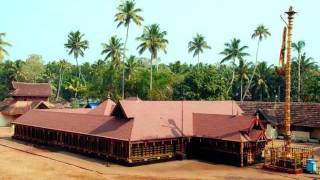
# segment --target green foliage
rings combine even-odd
[[[74,93],[74,97],[77,98],[77,96],[79,93],[83,93],[87,88],[86,88],[85,84],[82,83],[80,79],[75,77],[75,78],[70,79],[70,81],[66,82],[66,84],[65,88],[70,91]]]
[[[142,24],[143,18],[137,14],[142,11],[140,8],[135,8],[135,2],[132,0],[126,0],[119,5],[117,9],[118,11],[116,15],[115,16],[115,22],[119,22],[118,23],[117,27],[120,27],[121,25],[125,25],[123,26],[128,27],[131,21],[134,21],[135,24],[140,25]]]
[[[101,53],[103,55],[105,55],[104,61],[105,60],[111,59],[112,63],[114,66],[114,67],[119,69],[121,66],[121,60],[123,48],[123,44],[121,41],[121,39],[116,36],[112,36],[108,42],[109,43],[102,43],[102,49],[103,49]]]
[[[74,58],[77,59],[78,59],[79,56],[83,57],[84,55],[84,50],[88,49],[89,43],[87,40],[82,40],[82,39],[84,35],[83,33],[82,35],[80,31],[77,31],[73,32],[73,31],[69,33],[67,43],[64,44],[65,48],[66,48],[69,50],[68,54],[71,55],[73,54]]]
[[[6,47],[10,47],[11,45],[11,44],[5,41],[4,41],[2,37],[6,36],[5,35],[5,33],[0,33],[0,62],[2,62],[4,58],[5,55],[8,55],[8,53],[5,48]]]
[[[137,38],[138,41],[141,41],[141,45],[140,43],[137,48],[140,55],[142,54],[148,49],[151,54],[151,59],[156,59],[158,56],[158,52],[161,50],[165,52],[166,54],[166,49],[168,42],[168,40],[164,38],[167,34],[167,32],[165,31],[161,31],[159,25],[157,24],[151,24],[153,25],[145,26],[143,33],[140,37]]]
[[[148,49],[151,55],[150,62],[150,92],[151,98],[153,93],[152,90],[153,74],[152,76],[153,67],[153,63],[152,65],[153,60],[157,59],[159,50],[160,51],[164,51],[166,54],[166,49],[168,42],[168,40],[164,38],[167,34],[167,32],[165,31],[161,31],[159,25],[157,24],[151,24],[153,25],[145,26],[145,27],[142,35],[136,39],[139,41],[141,41],[141,45],[140,43],[137,48],[140,55],[144,53]]]
[[[221,61],[221,63],[228,62],[226,61],[231,61],[232,66],[236,66],[236,61],[237,59],[239,63],[237,64],[242,65],[240,64],[245,62],[244,57],[249,56],[249,54],[244,51],[249,48],[247,47],[249,46],[241,46],[240,43],[241,43],[240,39],[233,38],[230,43],[225,43],[225,48],[220,54],[224,55],[224,57]],[[229,93],[232,89],[234,84],[235,74],[235,70],[233,70],[232,77],[229,87],[227,92]],[[242,100],[242,91],[237,94],[240,94]],[[241,84],[241,88],[242,90],[242,86]]]
[[[205,37],[203,35],[199,34],[197,34],[194,38],[193,36],[193,40],[188,43],[188,51],[189,53],[193,52],[193,57],[198,56],[198,64],[200,60],[199,58],[201,52],[202,54],[203,52],[203,50],[206,49],[211,49],[211,48],[205,40]]]
[[[22,65],[20,73],[17,78],[21,81],[28,82],[33,82],[33,83],[41,81],[43,78],[43,74],[45,71],[43,61],[41,56],[39,55],[33,54],[28,57],[23,65]],[[50,71],[49,71],[45,74],[49,79],[51,78],[49,74]]]
[[[271,34],[267,28],[264,25],[260,24],[262,25],[258,25],[258,26],[254,31],[254,32],[251,37],[253,39],[258,38],[259,41],[263,41],[262,40],[267,38],[267,37],[271,36]]]
[[[80,103],[78,99],[72,99],[70,104],[71,108],[80,108]]]
[[[192,68],[185,76],[182,82],[175,84],[174,99],[201,100],[223,100],[228,99],[227,92],[227,85],[222,76],[223,74],[219,73],[216,67],[209,65],[203,65],[201,64],[199,68],[191,67]]]
[[[248,76],[252,73],[255,65],[242,60],[237,67],[221,64],[200,64],[197,66],[182,64],[179,60],[168,65],[163,64],[159,64],[159,70],[154,72],[154,83],[153,90],[150,92],[149,86],[150,82],[150,66],[146,63],[146,59],[130,56],[126,62],[125,71],[126,88],[125,89],[125,97],[133,96],[137,96],[142,99],[148,99],[159,100],[227,100],[229,99],[240,100],[241,76],[243,79],[243,87],[246,85]],[[54,95],[52,99],[57,101],[66,100],[71,102],[74,97],[79,100],[85,100],[93,99],[104,100],[109,96],[113,99],[117,100],[121,99],[121,74],[114,67],[111,61],[98,60],[91,64],[87,63],[82,64],[83,75],[87,78],[85,84],[77,76],[77,66],[71,64],[64,60],[53,61],[43,65],[43,71],[36,75],[36,82],[50,82],[54,91]],[[247,100],[267,101],[284,100],[283,95],[284,83],[283,76],[278,76],[277,71],[277,67],[269,66],[266,62],[262,62],[257,65],[257,69],[250,88]],[[302,71],[302,82],[301,100],[309,102],[320,102],[320,69],[313,61],[309,61],[308,65],[302,65]],[[22,68],[29,64],[19,60],[16,61],[5,61],[0,64],[0,100],[7,96],[12,80],[18,80],[23,72]],[[292,92],[293,100],[297,101],[297,88],[295,85],[297,82],[297,65],[294,60],[292,71]],[[232,79],[233,72],[235,72],[236,80],[232,87],[232,91],[228,92],[228,88]],[[61,83],[59,98],[56,99],[59,87],[59,83]],[[304,59],[310,59],[307,55]],[[157,67],[153,67],[153,71]]]
[[[88,47],[89,49],[89,43],[87,40],[83,40],[84,35],[83,33],[82,35],[80,31],[77,31],[73,32],[73,31],[68,34],[68,38],[67,43],[64,44],[64,47],[69,50],[68,54],[70,55],[74,54],[73,55],[76,60],[76,62],[78,70],[78,78],[81,79],[81,77],[84,81],[84,79],[81,74],[81,69],[79,65],[78,58],[79,56],[83,57],[84,56],[84,52]]]
[[[144,27],[143,33],[136,39],[140,43],[137,48],[140,56],[146,51],[150,52],[150,59],[144,57],[126,56],[125,49],[129,30],[129,26],[132,21],[137,25],[141,25],[143,18],[137,14],[142,10],[135,7],[134,0],[125,0],[118,7],[118,11],[115,17],[118,27],[123,25],[127,29],[124,43],[116,36],[112,36],[108,42],[102,44],[102,55],[105,55],[104,60],[99,59],[92,63],[86,62],[79,65],[78,58],[84,56],[84,51],[88,48],[89,44],[87,40],[83,40],[84,35],[80,31],[70,32],[67,41],[64,45],[70,55],[73,55],[76,60],[76,65],[71,64],[67,60],[61,59],[44,64],[41,55],[30,55],[26,61],[1,61],[7,53],[5,47],[11,46],[1,38],[6,34],[0,32],[0,100],[4,99],[9,92],[12,81],[38,82],[49,82],[53,90],[52,101],[69,101],[74,108],[80,107],[80,103],[92,99],[101,101],[109,97],[116,101],[128,96],[137,96],[142,99],[157,100],[241,100],[280,101],[284,101],[284,78],[276,66],[270,66],[265,62],[258,63],[258,55],[259,43],[270,35],[269,30],[260,24],[254,31],[252,38],[258,38],[258,42],[255,63],[248,63],[249,54],[247,52],[249,46],[241,45],[241,40],[235,38],[225,44],[224,50],[220,53],[224,56],[219,64],[204,64],[199,62],[199,56],[204,50],[210,48],[203,35],[197,34],[188,44],[188,52],[198,57],[197,67],[178,61],[167,64],[160,64],[159,51],[166,53],[168,42],[166,38],[167,32],[161,30],[158,24],[154,24]],[[297,43],[293,43],[293,47],[297,52],[297,57],[293,57],[292,72],[292,96],[294,101],[320,102],[320,69],[316,62],[303,51],[305,44],[302,40]],[[222,63],[225,62],[232,62],[228,65]],[[247,89],[243,92],[245,86]]]

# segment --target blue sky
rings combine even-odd
[[[222,57],[219,53],[224,49],[224,43],[235,37],[241,39],[243,45],[248,45],[251,56],[246,59],[254,61],[256,45],[256,40],[251,40],[251,35],[257,25],[264,24],[269,30],[272,36],[261,43],[260,59],[272,63],[278,64],[278,60],[283,24],[279,16],[291,5],[300,13],[295,16],[293,35],[293,41],[304,40],[306,44],[305,51],[319,63],[320,56],[318,44],[320,24],[318,20],[320,16],[318,9],[320,5],[320,1],[316,0],[280,0],[206,0],[136,0],[137,6],[143,9],[142,15],[145,20],[143,25],[148,25],[154,23],[160,24],[161,29],[167,31],[169,43],[166,54],[160,53],[161,62],[167,63],[179,60],[188,63],[195,63],[196,61],[187,51],[187,44],[197,32],[204,35],[212,49],[205,52],[200,58],[203,63],[218,63]],[[92,62],[103,57],[100,55],[101,49],[101,43],[107,41],[112,35],[116,34],[124,40],[125,31],[123,27],[117,29],[114,20],[116,8],[120,2],[115,0],[1,0],[1,9],[0,13],[1,21],[0,31],[7,34],[6,38],[13,46],[8,49],[10,59],[24,59],[30,54],[41,54],[46,62],[63,58],[74,62],[74,58],[68,55],[64,46],[69,32],[73,30],[79,30],[83,33],[90,44],[90,48],[85,52],[85,57],[80,59],[80,62],[88,61]],[[134,39],[142,33],[143,28],[132,25],[130,31],[128,43],[129,54],[138,55],[136,49],[138,42]],[[150,57],[149,53],[145,51],[144,57]]]

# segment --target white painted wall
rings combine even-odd
[[[266,132],[267,136],[273,139],[276,139],[278,135],[277,130],[277,129],[272,127],[272,125],[268,124],[267,123]]]
[[[5,127],[9,125],[9,120],[8,116],[4,116],[0,111],[0,127]]]

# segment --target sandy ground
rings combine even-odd
[[[62,151],[51,151],[45,148],[37,148],[29,144],[19,141],[11,140],[8,128],[0,128],[0,179],[24,179],[22,180],[31,179],[75,179],[149,179],[215,179],[278,179],[313,179],[320,178],[320,175],[301,174],[303,175],[292,175],[281,173],[271,172],[261,169],[261,165],[240,168],[226,165],[216,164],[194,160],[174,161],[153,164],[134,167],[126,167],[115,164],[110,164],[110,166],[106,166],[106,163],[102,160],[90,158],[84,156]],[[314,145],[317,149],[319,159],[320,145]]]

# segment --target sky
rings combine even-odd
[[[188,42],[198,33],[203,34],[212,49],[204,52],[200,57],[200,61],[206,63],[218,63],[223,57],[219,54],[224,48],[224,43],[228,42],[233,38],[241,39],[241,44],[249,46],[248,52],[250,56],[246,60],[255,62],[255,55],[257,40],[250,39],[253,31],[259,24],[263,24],[269,29],[271,36],[260,44],[259,60],[266,61],[270,64],[278,64],[282,32],[284,24],[280,18],[288,8],[291,4],[298,13],[295,17],[293,31],[293,41],[304,40],[306,43],[305,52],[319,63],[320,55],[318,51],[320,25],[319,21],[320,15],[318,11],[320,0],[209,0],[136,0],[136,6],[142,9],[141,15],[145,20],[142,26],[130,25],[127,54],[139,56],[136,48],[139,43],[136,39],[143,32],[143,26],[158,23],[162,31],[167,31],[167,38],[169,42],[166,54],[160,53],[161,62],[167,64],[178,60],[188,63],[196,63],[197,61],[187,50]],[[31,54],[40,54],[46,62],[64,58],[75,64],[73,57],[68,55],[67,51],[64,47],[69,32],[78,30],[85,34],[84,38],[89,41],[89,48],[85,52],[85,57],[78,60],[81,62],[88,61],[92,63],[96,60],[105,58],[101,55],[102,48],[101,43],[106,42],[111,36],[116,35],[125,40],[125,27],[117,28],[117,24],[114,20],[114,16],[121,1],[113,0],[1,0],[0,22],[0,32],[6,32],[5,40],[11,43],[12,47],[7,48],[9,55],[8,59],[25,59]],[[149,58],[151,54],[147,51],[141,56]]]

